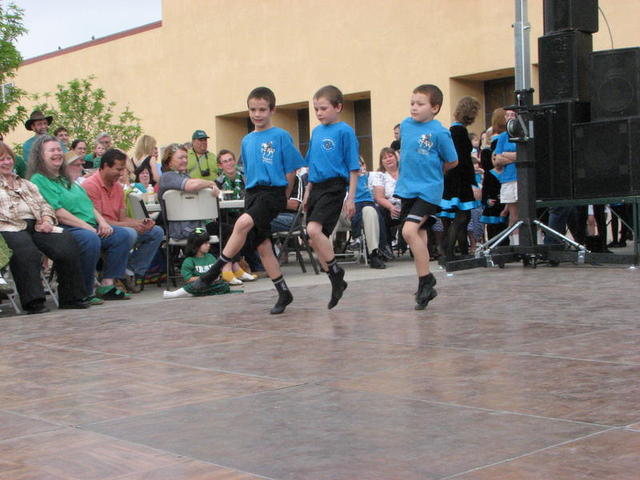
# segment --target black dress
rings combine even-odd
[[[456,210],[467,211],[480,206],[480,202],[475,200],[472,187],[476,185],[475,172],[471,156],[472,146],[467,129],[460,122],[454,122],[450,128],[451,135],[458,157],[458,165],[446,173],[444,183],[443,199],[441,203],[442,211],[439,215],[445,218],[455,218]]]

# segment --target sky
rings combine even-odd
[[[24,59],[30,58],[58,50],[58,47],[65,48],[91,40],[93,36],[98,38],[160,20],[162,0],[12,0],[15,4],[24,10],[23,24],[29,31],[18,39],[16,46]]]

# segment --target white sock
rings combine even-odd
[[[187,292],[184,288],[181,288],[173,292],[165,290],[163,293],[163,298],[167,299],[184,297],[191,296],[193,296],[191,294]]]
[[[513,233],[511,236],[510,245],[514,246],[518,246],[519,244],[519,234],[517,233]]]

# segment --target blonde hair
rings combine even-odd
[[[155,138],[149,135],[143,134],[137,139],[134,150],[134,159],[139,160],[143,160],[148,156],[152,155],[154,149],[157,145],[157,142]]]

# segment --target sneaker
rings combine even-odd
[[[96,295],[105,300],[130,300],[131,296],[120,289],[114,285],[112,286],[101,286],[97,287],[96,291]]]
[[[388,246],[384,246],[379,249],[379,253],[383,261],[391,261],[394,259],[394,255],[390,248]]]
[[[241,280],[235,276],[233,272],[229,271],[223,271],[221,275],[222,279],[230,285],[243,285],[243,284],[242,280]]]
[[[118,288],[126,292],[134,294],[140,293],[142,289],[140,285],[137,284],[135,278],[132,276],[127,276],[121,280],[116,281]]]
[[[96,296],[92,296],[85,299],[85,301],[91,306],[95,306],[104,304],[104,300]]]
[[[237,280],[238,279],[242,281],[249,281],[249,282],[257,280],[257,276],[255,276],[249,273],[242,269],[239,269],[233,272],[233,274]]]
[[[359,250],[362,242],[361,237],[357,237],[354,239],[348,244],[347,249],[353,251]]]
[[[372,252],[371,253],[369,257],[369,264],[370,268],[375,269],[385,269],[386,267],[385,263],[384,262],[378,253],[377,249]]]

